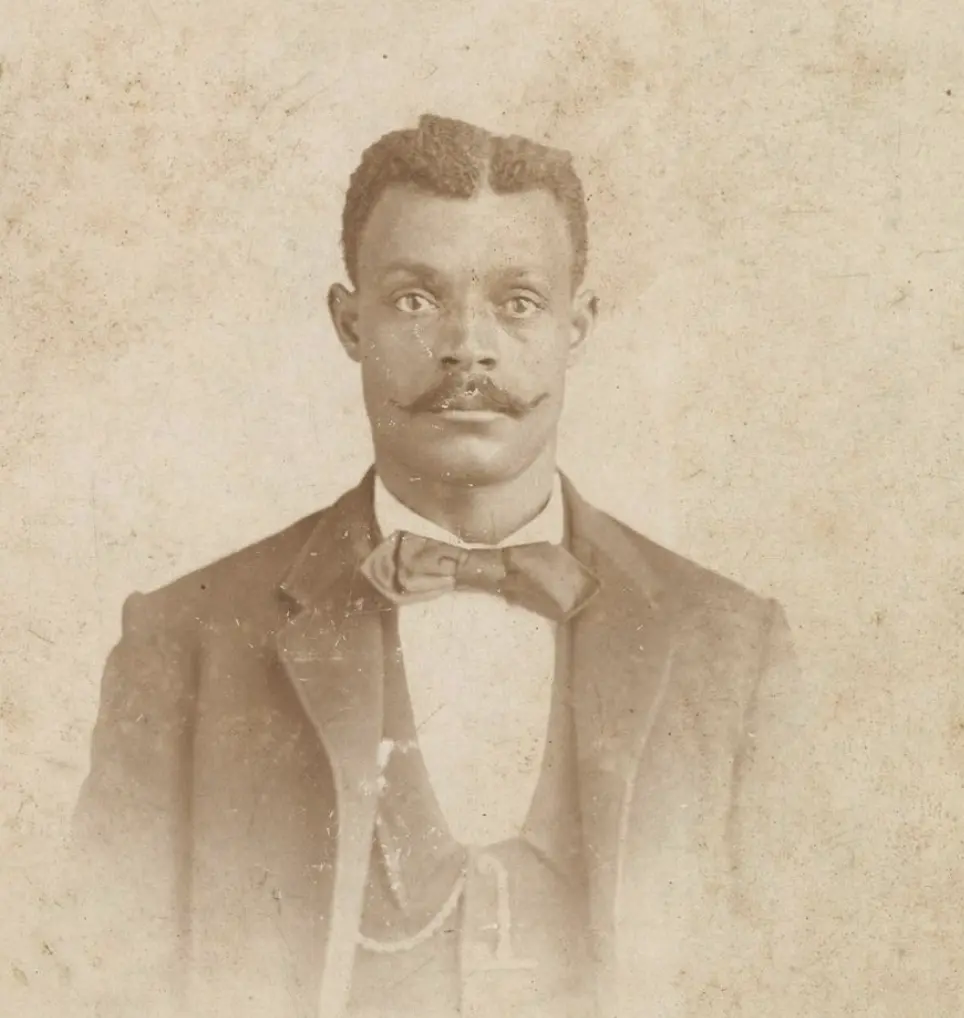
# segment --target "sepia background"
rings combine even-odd
[[[119,634],[121,600],[133,590],[149,590],[319,508],[361,477],[369,451],[356,371],[337,346],[325,312],[325,288],[342,275],[337,240],[344,185],[365,144],[431,110],[571,148],[588,187],[592,220],[590,277],[605,310],[593,346],[571,379],[561,461],[584,495],[654,538],[783,602],[795,630],[812,707],[811,816],[799,832],[820,877],[785,920],[813,945],[793,964],[785,1015],[953,1018],[964,1011],[964,652],[964,468],[964,8],[949,2],[758,0],[355,3],[188,0],[0,0],[0,625],[0,999],[12,1014],[42,1014],[49,991],[73,978],[60,898],[47,873],[85,771],[103,658]]]

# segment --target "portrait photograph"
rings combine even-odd
[[[964,467],[964,11],[924,4],[729,0],[626,2],[359,4],[81,0],[59,9],[0,0],[0,231],[2,622],[0,645],[0,1014],[45,1018],[955,1018],[964,1009]]]

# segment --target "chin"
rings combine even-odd
[[[519,475],[528,464],[528,458],[516,449],[507,448],[502,444],[466,437],[456,441],[441,443],[433,449],[423,449],[405,458],[415,474],[428,481],[467,487],[479,487],[507,481]]]

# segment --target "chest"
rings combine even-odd
[[[321,957],[330,941],[351,945],[368,879],[379,762],[389,759],[385,740],[406,741],[386,727],[393,710],[388,660],[402,663],[419,742],[435,788],[449,787],[449,802],[471,802],[465,783],[450,782],[453,761],[467,760],[463,773],[504,809],[514,788],[516,817],[534,802],[544,805],[530,819],[525,838],[547,856],[557,852],[553,831],[577,830],[584,847],[595,924],[605,924],[614,900],[621,901],[620,939],[634,960],[663,944],[648,973],[672,970],[672,950],[695,937],[711,891],[721,877],[735,733],[742,705],[726,677],[744,664],[726,642],[704,640],[682,653],[677,639],[662,641],[620,599],[604,597],[573,625],[567,642],[549,627],[466,597],[466,601],[435,605],[442,611],[337,614],[334,606],[296,616],[281,634],[258,635],[235,626],[216,630],[201,660],[192,770],[193,886],[196,940],[220,957],[233,950],[231,970],[263,974],[259,987],[288,971],[309,1004],[320,972],[335,969]],[[512,754],[505,719],[544,742],[529,775],[542,774],[553,691],[564,653],[570,654],[569,681],[573,698],[571,748],[560,756],[558,788],[577,791],[576,824],[559,825],[559,798],[526,792],[505,762]],[[493,896],[483,927],[499,916],[497,878],[482,873],[482,889]],[[630,771],[612,746],[636,746],[645,732],[645,749]],[[490,727],[469,724],[488,705]],[[458,722],[463,737],[454,751],[449,732]],[[522,940],[518,949],[526,959],[540,948]],[[513,919],[530,913],[512,896]],[[466,753],[466,731],[476,736],[474,754]],[[493,837],[484,831],[469,840],[488,844]],[[343,918],[337,937],[330,936],[330,922]],[[224,937],[242,922],[243,936]],[[395,639],[384,624],[394,616]]]
[[[392,613],[395,618],[395,635],[388,634],[390,642],[398,644],[417,722],[441,710],[454,719],[478,718],[480,724],[511,724],[512,712],[505,703],[507,696],[524,713],[531,703],[535,709],[548,702],[547,693],[556,665],[558,627],[547,619],[488,594],[456,592],[428,602],[402,606]]]
[[[457,593],[429,602],[401,607],[386,623],[385,641],[391,668],[404,675],[407,704],[402,710],[410,710],[419,750],[442,811],[459,840],[469,843],[490,843],[517,834],[532,799],[545,754],[555,678],[565,662],[560,643],[566,634],[545,618],[486,594]],[[382,744],[382,756],[406,750],[392,742]]]

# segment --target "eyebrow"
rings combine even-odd
[[[400,260],[389,263],[380,271],[381,280],[388,280],[395,276],[410,276],[439,288],[447,285],[446,277],[442,271],[424,262]],[[551,282],[542,272],[522,266],[509,266],[498,270],[493,275],[495,281],[502,284],[517,283],[545,290],[551,289]]]
[[[537,286],[546,287],[550,285],[549,281],[543,273],[537,270],[520,266],[511,266],[499,271],[496,275],[499,280],[505,282],[518,281],[530,283]]]
[[[395,261],[384,267],[380,274],[384,278],[394,275],[408,275],[438,283],[444,280],[440,271],[425,263],[404,261]]]

